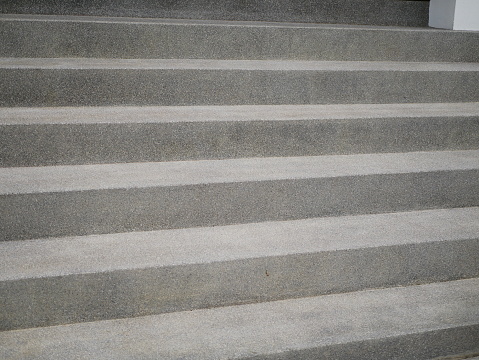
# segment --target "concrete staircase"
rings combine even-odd
[[[66,3],[22,1],[0,3],[0,11],[26,14],[0,16],[0,238],[0,359],[469,359],[479,356],[479,65],[479,33],[376,26],[393,21],[416,21],[411,14],[403,18],[398,8],[420,9],[425,1],[355,1],[389,11],[358,20],[364,12],[354,10],[352,1],[327,1],[303,21],[339,22],[330,12],[336,11],[348,25],[226,21],[231,19],[299,21],[308,2],[297,2],[301,12],[283,0],[273,8],[266,0],[215,7],[213,2],[130,2],[113,8],[109,1]],[[73,15],[190,17],[196,20],[79,16]]]

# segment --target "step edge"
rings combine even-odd
[[[15,281],[23,279],[90,274],[101,272],[125,271],[154,268],[233,262],[249,259],[279,258],[289,256],[306,256],[310,254],[331,253],[341,251],[361,251],[365,249],[410,246],[421,244],[439,244],[445,242],[459,242],[479,240],[479,224],[472,221],[479,216],[479,207],[471,207],[382,214],[348,216],[230,225],[214,227],[149,231],[113,234],[93,235],[0,242],[0,256],[3,269],[0,273],[0,281]],[[47,264],[67,264],[70,270],[59,271],[56,265],[50,269],[27,271],[23,265],[23,259],[28,259],[28,264],[34,268],[36,263],[44,264],[48,256],[42,256],[46,252],[51,255]],[[163,256],[145,261],[145,255],[160,252],[161,247]],[[293,247],[287,239],[289,233],[295,233],[296,240]],[[208,238],[208,244],[198,244],[200,238]],[[385,233],[377,234],[378,229],[390,229]],[[101,254],[108,254],[109,263],[103,259]],[[8,261],[20,255],[22,261]],[[75,256],[70,255],[71,248],[75,248]],[[213,252],[214,248],[225,250],[220,252]],[[181,255],[164,255],[165,248],[168,253]],[[58,256],[59,251],[65,250],[64,255]],[[114,251],[125,247],[130,250]],[[251,248],[260,243],[260,248]],[[76,246],[77,242],[81,242],[81,246]],[[90,265],[81,269],[86,263]],[[96,249],[91,257],[92,249]],[[106,241],[108,246],[103,246]],[[110,261],[116,257],[116,261]]]

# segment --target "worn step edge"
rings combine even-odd
[[[422,28],[283,23],[240,22],[158,19],[111,18],[66,16],[0,15],[0,27],[3,34],[0,38],[0,57],[69,57],[162,58],[249,59],[358,60],[429,61],[453,61],[472,62],[479,61],[478,34],[473,32],[462,32]]]
[[[479,63],[355,62],[230,60],[136,59],[0,59],[0,107],[44,106],[168,105],[248,105],[373,103],[478,102]]]
[[[0,291],[3,295],[0,317],[0,330],[4,330],[148,315],[169,312],[353,291],[374,288],[453,280],[479,276],[478,258],[479,254],[479,208],[471,208],[343,217],[163,231],[0,243]]]
[[[375,153],[477,149],[479,142],[479,103],[466,103],[440,104],[332,105],[222,106],[200,107],[162,107],[40,108],[0,108],[0,167],[9,167],[131,162],[145,162],[261,157],[310,156],[340,154]]]
[[[140,357],[149,358],[174,359],[192,357],[199,359],[225,358],[232,359],[272,359],[297,357],[342,359],[349,358],[375,360],[390,358],[400,360],[431,358],[469,351],[476,348],[479,335],[479,279],[457,281],[399,288],[393,288],[264,303],[158,315],[154,316],[4,332],[0,333],[1,350],[3,358],[44,359],[57,359],[68,357],[106,359],[128,359]]]
[[[68,166],[28,168],[0,168],[0,211],[3,220],[0,224],[0,240],[14,240],[63,236],[221,225],[330,216],[474,206],[479,206],[479,180],[478,151],[455,151],[423,153],[352,155],[313,157],[247,159],[205,161]]]

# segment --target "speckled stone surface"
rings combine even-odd
[[[412,28],[286,23],[238,22],[187,20],[41,16],[23,15],[0,15],[0,57],[36,57],[45,58],[68,57],[119,58],[261,59],[380,61],[452,61],[473,62],[479,60],[479,32],[450,31],[424,28]]]
[[[314,105],[240,106],[146,107],[32,108],[0,108],[0,166],[31,166],[154,161],[167,161],[256,157],[301,156],[388,152],[475,149],[479,143],[479,103],[441,103],[437,104]]]
[[[0,2],[0,12],[48,13],[62,16],[0,15],[0,331],[0,359],[216,359],[296,359],[421,360],[475,352],[479,347],[479,227],[478,33],[442,31],[423,28],[381,27],[377,24],[421,26],[427,22],[427,1],[381,0],[180,1],[124,0],[46,1],[22,0]],[[312,24],[319,21],[350,24],[340,25]],[[152,19],[161,16],[196,20]]]
[[[479,276],[479,208],[471,208],[310,219],[304,220],[235,225],[220,227],[155,231],[0,243],[0,291],[3,295],[0,311],[0,329],[4,330],[138,316],[246,303],[260,302],[325,294],[465,278]]]
[[[69,358],[84,359],[274,359],[310,359],[314,358],[376,360],[393,358],[399,360],[424,359],[469,351],[477,347],[479,332],[479,279],[472,279],[417,286],[403,287],[272,302],[127,319],[6,332],[0,333],[0,355],[6,359],[45,359],[52,360]]]
[[[168,1],[142,0],[93,0],[60,2],[53,0],[44,0],[40,2],[33,0],[18,0],[14,1],[3,1],[0,5],[0,13],[22,13],[66,15],[129,16],[137,17],[210,19],[233,20],[288,21],[327,23],[351,23],[385,25],[420,26],[427,26],[429,1],[382,0],[289,0],[251,0],[245,1],[223,0],[210,0],[190,1],[186,0]]]
[[[348,62],[298,61],[192,60],[126,59],[0,59],[0,106],[58,106],[143,105],[261,105],[298,104],[383,103],[450,102],[477,102],[479,98],[479,63]]]
[[[477,206],[479,202],[479,186],[478,151],[437,152],[324,156],[314,157],[234,159],[224,160],[67,166],[0,169],[0,213],[3,219],[0,230],[2,241],[28,238],[200,226],[209,226],[275,220],[287,220],[313,217],[415,210],[434,208]]]

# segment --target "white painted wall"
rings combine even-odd
[[[454,30],[479,30],[479,0],[456,0],[456,8],[454,20]]]
[[[430,4],[429,19],[429,26],[437,28],[460,30],[475,30],[479,31],[479,0],[431,0]]]

